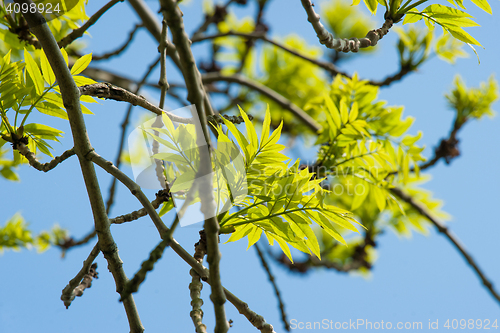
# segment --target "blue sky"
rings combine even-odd
[[[272,263],[272,267],[286,304],[288,317],[299,322],[345,322],[363,320],[374,323],[423,322],[423,331],[427,331],[429,321],[438,321],[440,331],[448,331],[443,326],[447,319],[497,320],[500,326],[500,308],[482,286],[473,272],[448,241],[431,228],[428,236],[414,234],[411,239],[401,238],[390,231],[380,236],[377,249],[378,259],[369,278],[321,270],[305,276],[291,274]],[[61,291],[78,270],[95,243],[70,251],[63,260],[55,247],[40,255],[34,251],[6,252],[0,256],[0,332],[80,332],[95,331],[126,332],[128,328],[125,314],[102,255],[97,259],[100,278],[66,310],[59,299]],[[498,215],[500,176],[497,172],[500,158],[497,134],[500,128],[500,119],[496,117],[467,124],[459,134],[461,155],[449,167],[441,162],[429,172],[433,179],[425,186],[445,202],[444,210],[453,216],[449,226],[465,245],[490,279],[500,288],[500,227]],[[485,47],[477,48],[481,62],[479,66],[474,54],[451,65],[434,58],[414,73],[388,88],[381,89],[379,97],[392,105],[405,105],[405,114],[416,118],[411,132],[423,131],[428,157],[440,139],[448,134],[454,114],[447,107],[443,94],[449,90],[455,75],[460,73],[468,86],[475,86],[500,70],[498,40],[500,4],[492,0],[493,17],[477,9],[469,0],[463,3],[482,26],[467,30]],[[35,231],[47,230],[56,222],[78,238],[90,231],[93,224],[90,208],[77,159],[71,158],[46,175],[25,166],[19,169],[22,181],[14,184],[1,179],[0,224],[20,211]],[[169,249],[134,297],[147,332],[194,331],[189,314],[189,267]],[[276,299],[253,249],[246,250],[247,243],[243,241],[221,245],[222,283],[274,326],[277,332],[283,331]],[[156,230],[148,218],[112,227],[126,273],[130,278],[158,241]],[[95,115],[85,117],[90,139],[97,152],[109,160],[115,160],[120,124],[126,109],[126,104],[106,101],[92,109]],[[92,28],[88,51],[101,53],[119,46],[137,19],[127,3],[120,3]],[[273,0],[266,15],[273,36],[284,36],[289,33],[299,34],[311,44],[319,44],[298,0]],[[380,79],[397,70],[396,33],[390,32],[377,46],[377,52],[365,57],[360,56],[344,64],[343,68],[350,73],[357,71],[362,77]],[[133,46],[120,58],[98,64],[127,76],[139,78],[152,60],[157,57],[156,45],[145,30],[138,33]],[[110,215],[115,216],[141,207],[123,186],[118,186],[117,202]],[[37,120],[67,132],[61,145],[54,145],[57,155],[72,146],[69,125],[64,121],[40,116]],[[183,8],[187,31],[195,30],[202,18],[200,1],[192,0],[190,6]],[[175,238],[190,252],[198,238],[198,227],[178,228]],[[234,321],[233,332],[257,332],[228,302],[226,315]],[[205,323],[213,331],[213,311],[209,296],[209,287],[204,285]],[[106,173],[96,168],[105,199],[111,179]],[[178,71],[168,67],[169,80],[180,82]],[[100,4],[90,2],[88,13],[94,13]],[[377,27],[382,23],[383,11],[376,15]],[[163,218],[168,226],[172,216]],[[145,191],[151,198],[154,191]],[[157,2],[147,1],[152,7]]]

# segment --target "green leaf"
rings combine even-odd
[[[352,104],[351,110],[349,114],[349,121],[350,123],[354,122],[357,118],[359,113],[359,109],[357,101]]]
[[[30,133],[34,135],[38,136],[42,138],[49,136],[57,137],[61,137],[64,132],[46,125],[34,123],[32,123],[24,125],[24,129],[25,133]]]
[[[406,183],[407,183],[409,178],[410,164],[410,156],[407,154],[405,154],[403,160],[402,168],[403,174],[403,182]]]
[[[492,14],[492,11],[491,7],[487,1],[488,0],[471,0],[474,4],[486,12],[490,14]]]
[[[44,80],[50,85],[52,85],[55,83],[56,79],[55,75],[49,63],[45,53],[43,49],[41,50],[40,57],[41,67]]]
[[[24,52],[24,56],[26,64],[26,71],[27,69],[29,75],[33,81],[34,83],[37,95],[41,95],[43,93],[44,87],[44,82],[39,68],[35,61],[32,57],[30,53],[25,49]]]
[[[67,67],[69,63],[68,59],[68,55],[65,49],[63,48],[60,49],[66,64]]]
[[[378,4],[377,0],[363,0],[366,6],[372,14],[376,14]]]
[[[277,241],[284,254],[288,257],[288,258],[293,264],[293,258],[292,258],[290,250],[286,242],[282,239],[277,236],[274,236],[274,237],[269,234],[266,233],[266,236],[273,238]]]
[[[15,181],[20,181],[20,179],[18,175],[10,168],[9,167],[5,167],[0,170],[0,174],[5,178],[8,180]]]
[[[337,108],[328,94],[325,94],[325,102],[328,111],[332,117],[333,120],[336,127],[340,129],[341,127],[341,119],[339,110]]]
[[[353,178],[355,179],[354,188],[354,197],[351,206],[351,210],[353,211],[361,206],[366,199],[370,191],[370,186],[362,180],[358,180],[358,178]],[[363,190],[360,194],[357,190],[359,184],[362,188]]]
[[[247,140],[243,134],[237,129],[233,123],[227,120],[223,117],[222,119],[229,130],[233,135],[236,139],[239,145],[239,146],[243,151],[245,155],[246,159],[246,161],[250,161],[251,157],[247,147],[249,145]]]
[[[248,235],[248,245],[247,249],[249,248],[257,242],[260,238],[262,233],[262,229],[257,227],[256,227],[252,229],[252,230]]]
[[[250,224],[244,224],[246,225],[236,227],[236,231],[232,233],[230,237],[227,241],[226,243],[236,241],[244,237],[249,234],[252,230],[254,228],[258,228]]]
[[[444,32],[438,39],[436,43],[436,52],[439,57],[452,64],[454,64],[457,58],[462,57],[467,57],[468,55],[462,48],[464,44],[459,41],[451,36],[445,29]]]
[[[65,110],[60,108],[60,107],[52,103],[44,101],[37,103],[36,108],[39,112],[45,114],[63,119],[68,120],[68,116]]]
[[[163,203],[163,204],[158,214],[159,214],[160,218],[161,217],[171,210],[174,206],[173,204],[173,200],[171,199],[168,201]]]
[[[262,128],[261,138],[260,143],[260,147],[258,148],[262,149],[264,145],[264,144],[268,138],[269,134],[269,130],[271,122],[271,118],[269,108],[269,103],[267,106],[265,117]]]
[[[340,104],[340,111],[341,119],[343,124],[347,124],[348,120],[349,120],[348,116],[348,112],[346,103],[344,99],[341,99]]]
[[[76,61],[71,69],[71,73],[72,75],[76,75],[80,73],[87,68],[87,67],[90,63],[92,59],[92,53],[91,53],[81,57],[77,60]]]
[[[37,148],[44,154],[49,155],[47,156],[53,157],[53,155],[51,154],[49,149],[51,149],[53,148],[42,139],[36,139],[38,140],[34,140]]]
[[[375,185],[373,186],[371,186],[371,192],[374,199],[377,205],[377,206],[381,212],[385,209],[386,203],[386,196],[383,190],[377,186]]]
[[[423,16],[419,14],[413,14],[415,13],[419,13],[419,11],[415,8],[410,9],[405,15],[403,22],[403,25],[408,24],[415,23],[419,21],[423,18]]]
[[[252,159],[253,155],[258,151],[259,145],[257,135],[254,127],[252,123],[249,119],[246,113],[238,106],[240,113],[244,120],[247,132],[247,136],[249,140],[250,147],[252,147],[251,151],[250,153]]]
[[[93,84],[97,83],[97,82],[91,79],[80,75],[75,75],[77,76],[73,76],[73,80],[75,81],[76,85],[80,87],[80,86]]]
[[[466,32],[461,28],[459,27],[446,26],[447,30],[456,38],[466,43],[468,43],[481,46],[481,44]]]

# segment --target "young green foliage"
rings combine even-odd
[[[39,56],[40,66],[28,50],[24,49],[24,61],[11,62],[11,52],[7,53],[0,61],[0,112],[2,119],[1,133],[3,140],[13,142],[14,138],[13,133],[20,137],[24,135],[31,139],[28,144],[29,149],[33,152],[39,151],[44,154],[53,157],[50,151],[51,147],[47,141],[57,141],[63,132],[46,125],[33,123],[28,125],[27,120],[34,109],[41,113],[68,120],[67,115],[55,77],[46,56],[43,51],[36,51]],[[91,60],[91,53],[77,60],[71,70],[75,82],[79,85],[95,83],[95,81],[79,75],[88,65]],[[96,101],[91,96],[82,96],[81,101],[95,103]],[[89,109],[82,105],[82,111],[86,114],[93,114]],[[61,51],[67,63],[68,56],[63,48]]]
[[[23,248],[28,248],[35,247],[38,252],[44,252],[52,245],[61,244],[67,237],[67,231],[61,228],[56,223],[50,232],[44,231],[40,232],[38,235],[34,236],[27,223],[19,213],[9,219],[3,227],[0,227],[0,255],[6,249],[10,249],[15,251],[19,251]]]
[[[7,0],[0,0],[0,54],[7,54],[10,50],[16,59],[23,57],[22,52],[26,47],[31,53],[36,49],[31,45],[27,45],[26,41],[30,42],[35,39],[33,35],[29,34],[29,28],[26,22],[22,17],[22,13],[7,13],[5,6],[1,3]],[[56,18],[51,19],[47,23],[56,40],[58,41],[67,36],[73,30],[79,28],[81,24],[89,19],[85,10],[85,4],[89,1],[85,0],[78,0],[78,2],[71,10]],[[83,45],[75,41],[69,47],[73,49],[81,48]],[[26,36],[30,36],[30,39],[26,40]],[[44,0],[43,3],[46,4],[48,0]],[[7,1],[11,3],[12,1]]]
[[[319,245],[312,229],[313,222],[320,226],[336,240],[345,244],[344,238],[336,231],[336,226],[358,232],[354,225],[359,224],[348,211],[326,203],[325,199],[330,192],[320,187],[321,179],[317,179],[307,169],[299,170],[299,163],[298,159],[291,167],[287,162],[289,158],[279,152],[285,147],[277,143],[280,137],[282,124],[268,137],[271,119],[269,108],[266,113],[261,137],[259,141],[253,125],[248,119],[244,111],[240,109],[241,114],[244,118],[247,132],[246,137],[233,125],[226,121],[229,132],[237,139],[239,148],[244,152],[248,186],[248,193],[245,199],[234,204],[240,209],[230,214],[226,214],[220,217],[221,230],[234,230],[228,241],[235,241],[247,236],[250,247],[264,234],[271,245],[276,241],[290,260],[293,260],[288,245],[307,253],[320,257]],[[224,133],[219,126],[219,140],[229,140],[228,133]]]
[[[288,165],[289,158],[280,152],[286,147],[278,143],[281,133],[282,123],[270,135],[271,115],[269,108],[266,113],[260,137],[245,112],[240,107],[240,113],[245,122],[246,134],[242,133],[233,123],[223,118],[227,133],[218,125],[217,149],[214,150],[212,163],[214,172],[213,184],[217,207],[217,213],[222,233],[231,233],[229,241],[236,241],[248,235],[249,247],[259,240],[263,233],[271,244],[277,242],[285,254],[292,260],[289,246],[320,257],[319,245],[312,227],[314,223],[320,226],[335,239],[346,244],[336,227],[358,232],[354,225],[359,224],[349,211],[334,206],[324,201],[331,193],[320,186],[322,179],[316,179],[315,175],[306,169],[299,170],[299,159],[292,166]],[[196,146],[194,125],[180,124],[176,129],[168,117],[163,117],[164,128],[143,127],[143,131],[157,141],[168,151],[155,154],[153,158],[164,159],[167,163],[166,171],[167,179],[174,180],[170,190],[175,197],[185,198],[184,194],[191,188],[198,174],[199,164],[199,152]],[[227,211],[231,206],[235,206],[238,210]]]
[[[492,117],[495,113],[491,108],[492,104],[497,100],[499,96],[498,91],[499,87],[497,82],[492,75],[486,84],[483,82],[479,88],[467,88],[460,76],[456,76],[454,82],[454,87],[452,91],[445,95],[446,98],[450,107],[457,112],[456,121],[460,123],[464,123],[471,118],[481,119],[485,115]]]
[[[436,24],[440,25],[445,30],[449,32],[452,36],[465,43],[477,45],[481,46],[479,42],[462,29],[466,27],[478,26],[478,24],[471,20],[472,16],[463,11],[450,7],[437,4],[434,4],[427,7],[421,12],[415,9],[408,11],[405,16],[403,24],[419,22],[418,21],[424,18],[424,22],[430,27],[432,27]]]
[[[404,184],[408,181],[411,166],[418,168],[418,162],[425,160],[420,154],[424,149],[415,144],[420,139],[421,133],[416,136],[407,135],[403,136],[413,122],[412,117],[402,118],[403,107],[385,107],[385,101],[376,101],[378,88],[370,85],[365,81],[359,81],[355,74],[351,80],[337,75],[330,88],[330,92],[311,101],[307,107],[323,111],[325,115],[322,125],[323,129],[319,135],[316,143],[321,145],[318,160],[318,164],[320,176],[330,175],[334,192],[336,188],[344,190],[352,186],[355,194],[351,209],[355,209],[361,206],[367,198],[371,198],[377,205],[380,211],[384,210],[388,202],[397,203],[388,190],[392,186],[389,175],[397,173]]]

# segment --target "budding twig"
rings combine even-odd
[[[308,20],[313,27],[321,44],[325,45],[328,48],[344,52],[358,52],[360,48],[365,48],[371,46],[375,46],[381,38],[382,39],[388,32],[393,24],[392,19],[386,19],[382,27],[378,29],[369,31],[365,37],[360,39],[354,38],[346,39],[348,38],[340,39],[336,39],[333,34],[326,29],[320,21],[320,17],[314,10],[311,0],[301,0],[303,6],[308,16]]]
[[[98,244],[96,244],[90,253],[88,257],[84,262],[82,269],[78,273],[68,284],[62,291],[61,299],[66,307],[67,308],[69,307],[76,296],[82,296],[85,289],[91,287],[91,283],[93,278],[98,279],[98,274],[96,271],[97,265],[96,263],[92,264],[95,259],[100,252]]]

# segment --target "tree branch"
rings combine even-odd
[[[275,332],[272,325],[268,324],[263,317],[259,315],[250,309],[247,303],[244,302],[239,299],[233,294],[224,288],[224,291],[228,301],[234,305],[239,311],[243,315],[247,318],[252,325],[264,333],[273,333]],[[204,260],[203,259],[207,252],[207,243],[206,234],[204,230],[200,230],[200,240],[195,245],[195,253],[193,257],[200,263]]]
[[[58,42],[59,48],[64,48],[75,40],[83,36],[83,35],[92,25],[96,23],[99,18],[109,9],[119,2],[123,2],[125,0],[110,0],[106,5],[99,9],[96,13],[92,15],[86,23],[79,28],[75,29],[68,35]]]
[[[215,333],[224,333],[228,331],[229,327],[225,312],[224,304],[226,299],[220,278],[219,262],[221,257],[218,245],[219,239],[218,235],[219,224],[215,215],[215,201],[213,196],[212,179],[212,166],[210,154],[211,148],[210,136],[207,124],[206,114],[213,114],[213,112],[205,112],[205,108],[209,105],[206,93],[190,47],[191,43],[185,31],[181,12],[175,0],[160,0],[161,5],[166,14],[168,24],[171,29],[173,41],[177,48],[178,53],[181,60],[182,70],[188,93],[187,99],[196,106],[202,133],[198,128],[197,135],[197,147],[203,147],[205,141],[208,149],[200,149],[200,166],[198,174],[202,176],[198,185],[201,196],[201,210],[205,219],[204,228],[207,234],[207,259],[210,269],[209,273],[211,286],[211,299],[214,305],[216,318]]]
[[[312,58],[297,51],[279,42],[273,40],[267,37],[265,33],[258,32],[248,33],[234,32],[230,31],[225,33],[220,33],[211,35],[199,36],[193,38],[192,42],[195,43],[201,42],[207,40],[228,36],[232,36],[241,37],[249,39],[259,39],[275,46],[295,56],[312,63],[319,67],[324,69],[332,74],[332,76],[339,74],[350,77],[347,73],[340,71],[334,64],[316,59]]]
[[[157,42],[160,43],[161,39],[161,27],[157,20],[157,17],[151,10],[144,2],[143,0],[128,0],[128,1],[142,21],[142,22],[146,28]],[[167,53],[172,60],[178,68],[182,71],[182,67],[180,63],[180,59],[178,54],[174,45],[170,45],[167,50]]]
[[[426,207],[416,201],[409,195],[405,193],[400,189],[398,187],[390,189],[392,193],[413,207],[417,212],[423,216],[435,226],[439,232],[443,234],[453,245],[467,262],[473,269],[483,284],[487,289],[493,298],[500,304],[500,294],[494,289],[493,284],[486,276],[482,270],[458,239],[452,232],[429,212]]]
[[[205,19],[205,20],[199,28],[193,33],[192,38],[194,39],[198,36],[205,32],[212,23],[218,24],[216,23],[222,22],[227,14],[227,8],[231,3],[235,1],[236,0],[228,0],[225,5],[215,5],[214,11],[212,15],[210,15],[206,14]]]
[[[138,105],[158,115],[166,114],[172,121],[188,124],[192,124],[193,120],[190,118],[183,118],[162,109],[152,104],[143,97],[135,94],[125,89],[106,83],[95,83],[97,84],[86,85],[79,87],[81,95],[88,95],[106,99],[110,99],[127,102],[135,106]]]
[[[234,305],[239,312],[239,313],[243,315],[249,320],[252,325],[258,329],[263,333],[275,333],[274,329],[272,325],[267,323],[264,318],[253,311],[249,308],[248,304],[244,302],[238,298],[233,294],[224,288],[224,291],[228,301]]]
[[[153,270],[156,262],[161,259],[163,253],[169,242],[167,238],[166,240],[161,240],[159,244],[151,251],[148,259],[142,262],[141,267],[131,280],[129,280],[123,289],[122,294],[120,301],[126,298],[133,293],[137,292],[140,285],[145,279],[148,272]]]
[[[195,329],[196,333],[207,333],[206,325],[202,323],[203,316],[203,312],[201,308],[203,304],[203,300],[201,298],[201,292],[203,285],[201,281],[199,276],[194,269],[190,269],[190,273],[192,280],[189,286],[191,300],[192,310],[190,313]]]
[[[76,85],[61,53],[55,39],[41,14],[28,12],[23,14],[32,31],[37,38],[46,54],[51,67],[59,84],[64,105],[67,111],[74,143],[74,148],[79,160],[94,218],[95,228],[99,238],[99,246],[108,262],[108,266],[113,275],[118,292],[120,292],[127,280],[118,251],[117,247],[111,234],[109,221],[107,217],[95,170],[92,163],[86,159],[87,154],[93,150],[89,140],[80,106],[80,93]],[[131,332],[144,332],[133,298],[129,297],[123,302],[127,315]],[[16,3],[30,5],[34,3],[30,0],[15,0]]]
[[[203,316],[203,312],[201,308],[204,303],[201,297],[201,292],[203,285],[197,272],[193,269],[190,269],[190,275],[192,276],[192,280],[189,286],[191,300],[192,310],[190,314],[197,333],[206,333],[206,326],[202,323]],[[204,230],[199,231],[200,236],[200,240],[195,245],[195,254],[192,256],[202,265],[204,257],[206,253],[206,234]]]
[[[55,168],[56,166],[75,154],[75,152],[73,148],[64,152],[62,155],[56,157],[49,162],[43,164],[38,161],[35,154],[29,150],[29,149],[23,142],[19,142],[15,144],[15,149],[17,149],[20,153],[22,155],[27,159],[30,165],[37,170],[47,172]]]
[[[83,263],[83,267],[78,273],[68,284],[62,291],[61,299],[66,307],[66,309],[70,306],[76,295],[77,296],[82,296],[84,288],[90,288],[91,284],[92,278],[97,278],[97,272],[94,270],[98,267],[96,263],[92,271],[93,262],[100,252],[98,242],[94,247],[90,253],[88,257]]]
[[[129,34],[128,38],[123,45],[114,51],[110,52],[100,55],[92,55],[92,61],[96,61],[105,60],[115,56],[119,55],[124,51],[126,50],[133,40],[135,34],[139,29],[143,27],[143,25],[141,24],[136,24],[135,26]]]
[[[327,31],[320,21],[320,17],[314,10],[311,0],[300,0],[308,16],[308,20],[312,25],[316,33],[321,44],[323,44],[328,48],[344,52],[358,52],[360,48],[365,48],[371,46],[375,46],[378,42],[381,39],[388,33],[393,24],[392,19],[386,19],[382,27],[378,29],[369,31],[365,37],[360,39],[354,38],[335,39],[334,35]]]
[[[275,46],[297,57],[307,61],[329,72],[333,76],[338,75],[339,74],[348,78],[352,78],[349,74],[340,70],[339,68],[330,62],[326,62],[319,59],[312,58],[295,50],[294,50],[279,42],[271,39],[264,33],[260,32],[246,33],[229,31],[225,33],[219,33],[211,35],[199,36],[193,37],[192,42],[196,43],[221,37],[230,36],[240,37],[250,39],[259,39]],[[407,67],[402,67],[398,72],[385,78],[383,81],[369,80],[369,84],[377,86],[387,86],[394,82],[402,79],[406,75],[411,72],[411,69]]]
[[[140,209],[133,212],[110,219],[110,224],[120,224],[133,221],[145,216],[148,214],[145,208]],[[151,204],[155,210],[159,208],[162,203],[172,200],[171,193],[167,190],[163,189],[156,193],[156,199],[151,202]]]

